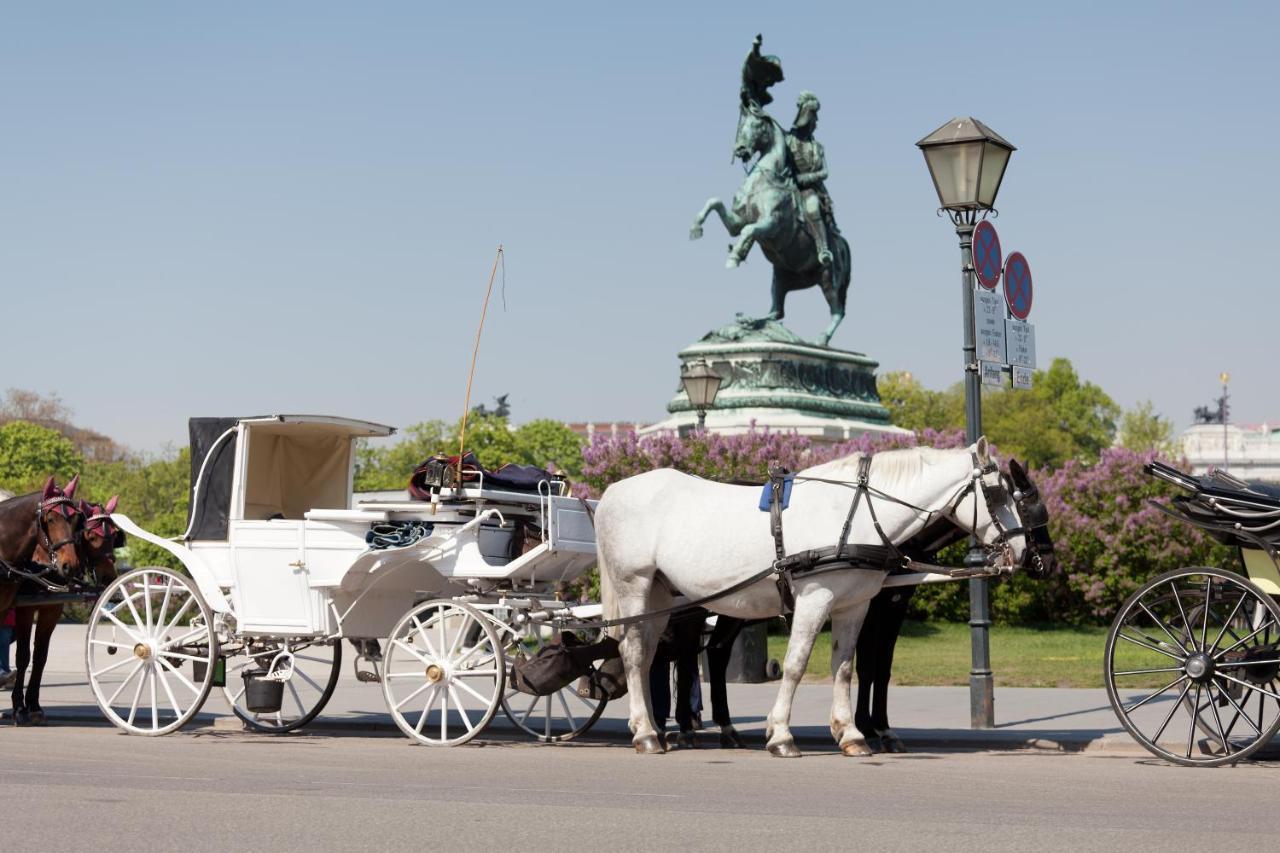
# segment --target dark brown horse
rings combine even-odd
[[[78,475],[68,483],[65,490],[57,488],[53,477],[49,478],[42,491],[9,499],[0,503],[0,613],[12,607],[20,586],[25,580],[43,581],[56,586],[65,586],[68,581],[81,573],[81,562],[77,545],[84,519],[73,498],[78,482]],[[48,562],[37,565],[34,561],[37,548],[41,548]]]
[[[40,687],[51,644],[51,636],[63,614],[64,603],[53,603],[19,607],[16,611],[15,640],[17,644],[15,667],[16,676],[12,694],[15,725],[46,725],[47,718],[39,702]],[[91,582],[100,587],[116,579],[115,548],[123,546],[124,534],[109,517],[118,504],[118,496],[113,496],[104,506],[80,501],[79,511],[85,520],[79,542],[81,562]],[[23,690],[27,665],[31,665],[31,675]],[[37,562],[43,557],[42,548],[38,546],[36,553]]]

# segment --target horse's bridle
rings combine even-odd
[[[83,532],[83,517],[74,502],[64,495],[56,495],[41,501],[37,508],[36,515],[36,526],[39,539],[48,556],[52,571],[64,576],[57,553],[62,547],[78,544]],[[77,516],[81,516],[81,524],[72,523],[72,535],[57,542],[52,542],[45,519],[47,513],[58,510],[65,505],[69,510],[61,510],[64,517],[70,521]]]
[[[988,562],[992,562],[1000,554],[1007,554],[1011,547],[1009,539],[1021,535],[1024,539],[1024,565],[1033,577],[1043,577],[1046,571],[1043,557],[1054,550],[1048,531],[1048,512],[1041,499],[1038,489],[1028,482],[1027,489],[1018,489],[992,458],[982,463],[975,452],[971,452],[973,472],[968,484],[958,493],[951,506],[953,517],[958,511],[959,505],[970,492],[981,492],[997,534],[996,541],[983,547],[989,551]],[[1020,525],[1016,527],[1006,527],[995,511],[1008,501],[1011,495],[1014,501]],[[999,474],[999,484],[988,485],[983,478],[994,473]],[[976,531],[978,508],[975,500],[971,530]]]

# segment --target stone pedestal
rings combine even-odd
[[[878,363],[866,355],[807,343],[775,321],[740,320],[712,333],[678,353],[682,366],[704,359],[723,379],[713,408],[706,411],[707,430],[731,434],[749,431],[753,422],[758,429],[797,432],[819,442],[832,443],[859,437],[865,433],[900,433],[907,432],[890,424],[888,410],[881,405],[874,378]],[[697,416],[682,388],[666,406],[671,416],[641,433],[663,430],[685,431],[696,426]]]

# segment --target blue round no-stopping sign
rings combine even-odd
[[[976,276],[980,285],[989,290],[995,290],[1001,276],[1003,259],[999,238],[994,227],[990,222],[983,220],[974,228],[972,250]]]
[[[1004,294],[1011,314],[1019,320],[1026,320],[1031,310],[1033,299],[1033,290],[1032,277],[1028,261],[1021,252],[1012,252],[1006,261],[1003,274],[1004,282]]]

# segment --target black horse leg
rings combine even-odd
[[[51,643],[51,636],[63,612],[62,604],[37,608],[37,616],[33,647],[31,676],[27,686],[26,701],[32,725],[46,725],[47,719],[39,700],[40,689],[44,670],[48,659]]]
[[[676,684],[675,715],[681,735],[681,743],[685,746],[694,746],[693,729],[693,715],[691,702],[693,682],[699,678],[697,657],[700,650],[702,627],[705,622],[705,612],[699,610],[693,614],[671,620],[675,642]]]
[[[915,586],[884,589],[873,600],[868,617],[859,639],[857,650],[857,670],[859,682],[858,701],[855,713],[855,724],[864,735],[878,739],[883,750],[894,752],[906,751],[899,738],[892,734],[887,712],[887,696],[895,648]],[[868,641],[864,650],[863,637]]]
[[[727,700],[726,674],[733,646],[744,625],[744,620],[721,615],[717,619],[707,649],[713,720],[721,731],[721,747],[745,748],[744,742],[733,726]]]
[[[33,608],[20,608],[15,611],[15,624],[14,629],[16,657],[14,664],[15,678],[12,691],[13,723],[18,726],[30,725],[30,715],[25,703],[24,683],[27,669],[31,660],[31,641],[32,629],[35,612]]]

